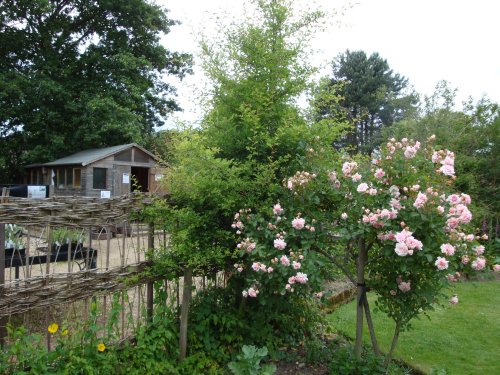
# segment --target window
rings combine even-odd
[[[96,189],[106,189],[106,168],[93,168],[93,188]]]
[[[75,168],[73,171],[73,184],[74,188],[80,188],[81,186],[81,169],[79,168]]]

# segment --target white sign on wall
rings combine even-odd
[[[108,191],[103,191],[105,190],[101,191],[101,198],[110,198],[110,193],[112,192]]]
[[[28,186],[28,192],[27,197],[30,198],[39,199],[46,198],[46,186]]]
[[[163,178],[163,174],[155,174],[155,181],[159,181]]]
[[[130,182],[130,174],[128,173],[123,173],[122,183],[123,182],[125,184],[129,184]]]

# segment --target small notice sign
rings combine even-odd
[[[39,199],[47,198],[46,197],[46,186],[28,186],[28,190],[27,195],[28,198]]]
[[[110,198],[110,191],[101,191],[101,198]]]
[[[130,182],[130,174],[128,173],[123,173],[122,180],[123,183],[125,184],[129,184]]]
[[[161,174],[155,174],[155,181],[160,181],[163,177],[163,175]]]

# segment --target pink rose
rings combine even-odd
[[[500,264],[494,264],[492,268],[494,272],[500,272]]]
[[[405,243],[398,242],[396,245],[395,250],[396,254],[399,256],[405,256],[409,255],[409,250]]]
[[[299,271],[295,277],[295,281],[299,283],[303,284],[307,283],[308,279],[306,274],[300,272]]]
[[[382,179],[385,175],[385,171],[384,173],[383,169],[379,168],[375,171],[374,177],[378,179]]]
[[[404,293],[405,293],[411,290],[410,281],[406,282],[403,282],[399,283],[398,288]]]
[[[283,213],[283,210],[280,204],[279,203],[273,206],[273,213],[277,215],[279,215]]]
[[[449,262],[446,258],[442,257],[437,257],[437,260],[435,261],[435,265],[438,269],[439,270],[443,270],[448,268],[448,264]]]
[[[485,268],[486,264],[486,259],[482,257],[478,257],[477,259],[472,262],[472,268],[476,270],[481,270]]]
[[[357,191],[360,193],[363,193],[367,191],[369,187],[368,187],[367,183],[362,183],[357,187]]]
[[[294,218],[296,219],[292,220],[292,227],[296,229],[296,230],[300,230],[304,228],[305,224],[305,219],[301,218]]]
[[[274,247],[279,250],[284,250],[286,247],[286,242],[282,239],[279,238],[274,240]]]
[[[281,264],[285,266],[289,266],[290,265],[290,261],[286,255],[283,255],[280,259]]]
[[[449,256],[450,256],[454,255],[455,251],[455,248],[450,244],[446,243],[446,244],[441,245],[441,252],[446,255]]]
[[[293,261],[292,263],[292,267],[296,270],[301,268],[301,263],[299,262]]]
[[[454,305],[458,303],[458,297],[459,296],[455,295],[450,299],[450,303]]]

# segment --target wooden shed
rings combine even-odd
[[[47,163],[26,166],[28,184],[44,184],[53,186],[54,194],[65,196],[72,195],[104,198],[126,194],[132,191],[153,192],[158,191],[158,182],[162,175],[164,169],[159,166],[157,157],[137,144],[133,143],[105,148],[87,150]]]

